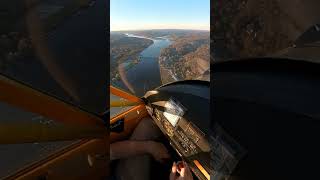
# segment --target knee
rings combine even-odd
[[[138,125],[135,129],[130,139],[139,140],[153,140],[160,136],[160,131],[153,122],[153,121],[150,117],[146,117],[141,120]]]

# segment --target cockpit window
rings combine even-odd
[[[263,1],[245,0],[243,1],[217,1],[213,3],[212,16],[213,21],[212,28],[212,44],[214,48],[212,50],[212,59],[214,63],[234,59],[244,59],[250,57],[262,57],[269,56],[290,58],[304,60],[311,60],[314,62],[319,62],[319,55],[318,51],[320,38],[319,18],[320,14],[317,8],[320,3],[315,1],[292,1],[288,0],[282,1]]]
[[[196,79],[210,81],[210,58],[209,54],[210,44],[210,35],[209,31],[210,23],[210,0],[200,1],[193,0],[186,2],[180,1],[151,1],[139,0],[135,1],[125,0],[126,1],[110,0],[110,64],[110,81],[111,85],[124,90],[139,97],[143,96],[146,92],[166,83],[185,80]]]
[[[105,104],[107,87],[107,78],[106,74],[107,70],[106,52],[107,40],[106,23],[97,22],[96,18],[99,14],[90,12],[96,11],[100,11],[104,12],[103,3],[89,0],[61,1],[27,1],[1,2],[0,17],[0,71],[3,75],[21,82],[51,95],[95,113],[103,112],[106,108]]]
[[[105,9],[107,2],[102,0],[46,0],[42,1],[32,0],[22,0],[18,1],[0,1],[0,80],[7,78],[53,97],[54,97],[92,113],[99,114],[107,110],[107,85],[108,79],[106,73],[108,72],[107,65],[107,25],[106,21],[107,13]],[[19,144],[0,144],[0,179],[29,164],[44,158],[75,141],[39,142]],[[18,128],[21,123],[29,123],[29,129],[32,123],[38,124],[52,122],[45,117],[26,111],[5,103],[0,101],[0,127],[5,127],[10,122],[12,126]],[[19,99],[24,97],[14,97]],[[14,131],[11,136],[15,136]],[[25,135],[29,137],[30,133]]]

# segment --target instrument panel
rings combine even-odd
[[[194,80],[189,80],[185,81],[180,81],[164,85],[146,93],[142,98],[145,102],[147,111],[161,131],[166,135],[171,145],[183,160],[187,162],[193,172],[200,180],[217,179],[227,179],[231,174],[245,151],[222,127],[210,118],[210,82]]]
[[[204,133],[191,122],[181,117],[177,117],[178,112],[168,115],[168,111],[161,111],[151,106],[146,106],[149,113],[157,125],[164,134],[170,139],[170,143],[176,151],[184,160],[188,162],[191,168],[198,178],[203,180],[210,179],[210,169],[213,169],[210,166],[210,153],[211,149],[209,144]],[[200,159],[204,159],[207,158],[208,163],[202,164],[204,162]],[[202,168],[203,173],[198,169],[199,164]],[[205,155],[206,153],[206,157],[200,157],[199,154]],[[195,161],[196,163],[192,162]]]

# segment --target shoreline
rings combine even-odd
[[[146,39],[152,40],[152,44],[151,44],[139,52],[139,54],[134,55],[139,57],[136,59],[128,57],[130,58],[127,58],[124,62],[120,63],[125,65],[124,66],[126,72],[133,67],[138,64],[141,60],[141,54],[144,50],[148,48],[154,44],[154,40],[146,37],[141,36],[137,36],[133,34],[125,33],[121,33],[123,34],[127,37],[133,37],[137,38]],[[119,73],[116,73],[115,78],[114,76],[111,80],[111,83],[116,83],[121,80]]]
[[[150,58],[148,54],[151,52],[152,55],[151,55],[155,62],[153,63],[157,63],[157,68],[159,68],[159,77],[160,85],[162,82],[162,74],[160,70],[160,68],[159,59],[161,54],[160,52],[162,49],[167,47],[166,44],[167,42],[171,42],[170,39],[163,37],[151,38],[143,36],[140,36],[132,34],[126,33],[122,33],[128,37],[134,37],[139,38],[152,40],[153,42],[150,46],[146,47],[143,51],[140,52],[138,61],[137,62],[133,59],[128,59],[128,60],[124,62],[126,67],[126,72],[140,64],[142,61],[145,62],[144,58]],[[121,86],[121,79],[118,75],[117,79],[113,79],[111,82],[111,84],[117,86],[117,85]],[[143,55],[143,52],[146,51],[147,53]],[[156,49],[158,49],[154,52],[153,52],[155,48]],[[158,47],[159,48],[161,49],[159,51]],[[149,50],[147,49],[150,48]],[[159,42],[159,46],[158,44]]]
[[[132,37],[144,39],[148,39],[153,41],[154,42],[140,52],[138,56],[139,56],[138,59],[131,59],[129,58],[124,62],[121,64],[125,64],[126,71],[127,71],[134,66],[140,63],[141,61],[141,60],[142,55],[140,54],[151,46],[155,44],[155,41],[157,41],[157,39],[154,39],[143,36],[136,35],[128,33],[122,33],[128,37]],[[155,38],[171,41],[168,38],[162,37],[157,37]],[[119,81],[118,77],[117,79],[116,77],[116,81]],[[159,59],[161,54],[157,57]],[[160,69],[160,65],[158,60],[159,67]],[[160,76],[161,78],[161,73]]]

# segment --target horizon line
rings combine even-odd
[[[186,28],[184,29],[180,28],[182,29],[178,28],[151,28],[149,29],[127,29],[115,30],[111,30],[110,28],[110,32],[115,31],[136,31],[151,30],[192,30],[197,31],[195,30],[202,31],[210,31],[210,29],[198,29]]]

